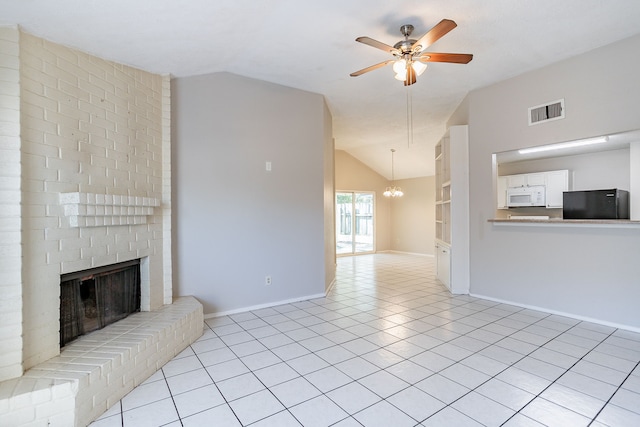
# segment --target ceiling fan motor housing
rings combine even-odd
[[[414,26],[410,24],[405,24],[400,27],[400,31],[406,39],[398,42],[392,47],[399,50],[404,54],[411,52],[412,46],[418,41],[414,39],[409,39],[409,37],[412,33],[414,29]]]
[[[393,46],[396,50],[397,49],[403,53],[401,54],[406,54],[411,52],[412,48],[412,47],[417,41],[418,40],[411,39],[407,39],[398,42]]]

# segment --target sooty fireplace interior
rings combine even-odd
[[[104,327],[140,310],[140,259],[103,267],[61,275],[60,312],[60,346],[62,347],[79,336]]]

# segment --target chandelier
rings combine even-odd
[[[383,194],[386,197],[400,197],[404,195],[403,190],[399,187],[395,186],[394,173],[394,157],[395,149],[391,149],[391,162],[392,182],[392,186],[386,187],[386,188]]]

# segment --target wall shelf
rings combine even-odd
[[[455,294],[467,294],[469,290],[469,217],[468,146],[468,125],[451,127],[436,146],[435,152],[436,172],[436,219],[435,223],[436,231],[436,277]]]
[[[147,217],[154,214],[154,208],[160,206],[160,199],[148,197],[72,192],[74,193],[60,193],[59,202],[63,208],[64,214],[69,220],[70,227],[88,227],[143,224],[147,223]]]

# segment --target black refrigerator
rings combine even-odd
[[[624,190],[614,189],[608,189],[604,190],[576,191],[563,192],[563,219],[630,219],[629,198],[629,192]]]

